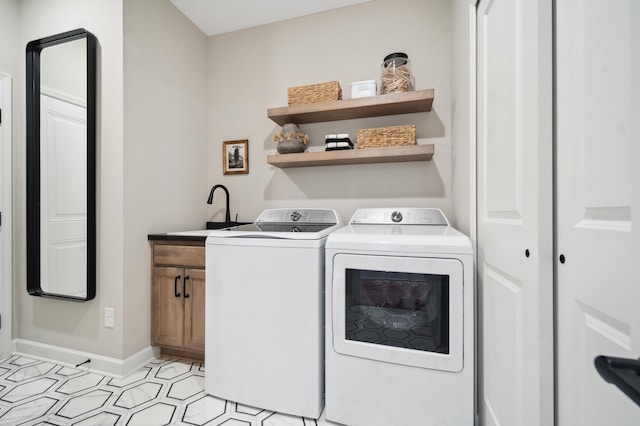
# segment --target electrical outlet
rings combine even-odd
[[[104,326],[109,328],[113,328],[114,326],[114,309],[112,308],[105,307],[104,310]]]

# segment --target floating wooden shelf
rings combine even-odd
[[[336,165],[381,163],[398,162],[425,161],[431,160],[434,152],[434,144],[424,144],[422,145],[415,145],[391,147],[346,150],[313,152],[305,153],[284,154],[268,155],[267,162],[276,167],[283,168]]]
[[[268,109],[268,117],[276,123],[282,125],[289,123],[301,124],[363,118],[430,111],[434,97],[434,89],[422,90],[361,98],[294,106],[272,108]]]

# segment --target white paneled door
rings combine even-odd
[[[640,278],[631,271],[640,260],[633,252],[632,224],[633,186],[638,184],[638,159],[632,157],[632,144],[639,144],[640,140],[632,138],[632,130],[640,117],[631,111],[638,111],[638,73],[632,73],[632,63],[638,64],[640,44],[637,29],[640,25],[638,2],[634,0],[591,1],[565,0],[556,2],[557,150],[557,343],[557,379],[558,425],[640,425],[640,408],[615,387],[605,382],[594,369],[594,357],[604,355],[637,359],[640,355],[640,303],[639,294]],[[631,96],[635,86],[636,97]]]
[[[481,0],[478,6],[477,19],[478,103],[477,170],[478,287],[480,360],[479,397],[480,425],[553,425],[553,267],[552,152],[552,0]]]
[[[41,194],[47,194],[40,197],[41,221],[41,285],[44,291],[81,297],[86,296],[87,219],[86,152],[86,107],[43,94],[41,98],[41,146],[40,183]]]
[[[0,350],[0,358],[4,358],[11,354],[12,304],[12,139],[11,122],[12,118],[11,109],[12,80],[10,76],[0,73]]]

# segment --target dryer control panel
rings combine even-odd
[[[360,209],[355,212],[351,219],[350,224],[384,224],[421,225],[430,225],[449,226],[448,220],[440,209],[432,208],[372,208],[368,209]]]

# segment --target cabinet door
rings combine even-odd
[[[153,271],[153,307],[152,311],[153,319],[152,329],[153,344],[163,346],[182,347],[183,343],[184,317],[183,286],[184,272],[184,268],[164,267],[155,267]]]
[[[185,269],[184,303],[184,347],[199,352],[204,352],[205,330],[205,269]]]

